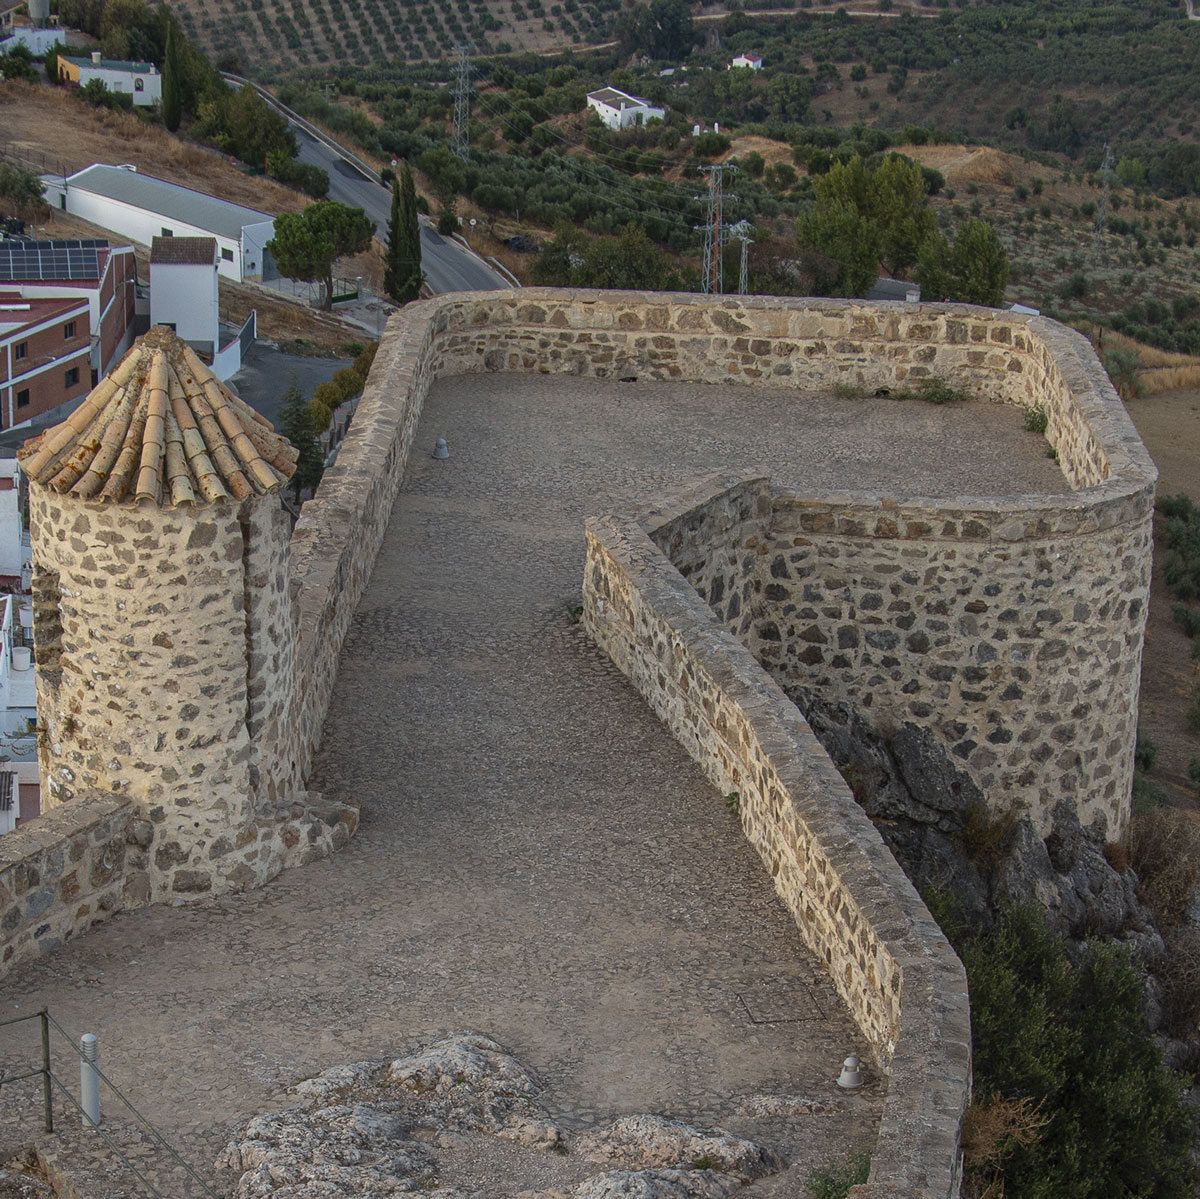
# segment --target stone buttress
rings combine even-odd
[[[349,839],[357,817],[300,791],[288,747],[294,695],[296,627],[288,586],[289,522],[276,495],[295,470],[296,450],[265,421],[221,385],[191,350],[162,326],[148,332],[67,421],[27,444],[20,457],[30,481],[40,766],[44,810],[88,794],[113,793],[131,798],[138,814],[132,842],[146,855],[144,893],[131,901],[187,897],[260,884],[287,865],[321,856]]]

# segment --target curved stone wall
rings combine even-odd
[[[1048,414],[1047,436],[1074,491],[1063,496],[961,497],[949,502],[850,491],[808,496],[772,490],[767,480],[742,480],[723,498],[707,489],[641,521],[593,524],[589,544],[605,570],[587,580],[592,626],[624,664],[660,680],[645,691],[718,783],[742,794],[744,825],[890,1074],[889,1097],[866,1196],[956,1194],[959,1126],[969,1087],[969,1044],[961,967],[802,720],[742,645],[720,630],[697,590],[726,623],[781,673],[825,671],[828,687],[891,705],[934,723],[950,720],[957,706],[974,705],[973,723],[956,735],[979,772],[1020,793],[1035,815],[1046,813],[1069,786],[1085,817],[1100,815],[1115,836],[1127,813],[1155,470],[1086,340],[1044,318],[969,308],[525,289],[519,292],[454,295],[410,306],[390,321],[350,435],[292,536],[292,580],[299,613],[296,778],[303,779],[317,745],[342,642],[382,538],[429,384],[438,375],[499,370],[651,378],[825,390],[840,382],[879,389],[938,374],[1001,403],[1038,405]],[[810,626],[834,647],[847,626],[860,629],[860,644],[804,662]],[[1022,716],[1040,721],[1072,704],[1035,744],[1023,738]],[[1045,766],[1043,740],[1056,755],[1048,791],[1018,776]],[[921,628],[909,616],[898,590],[922,597]],[[600,601],[624,605],[625,622],[602,618]]]
[[[738,580],[747,533],[770,517],[771,499],[765,479],[747,478],[705,488],[702,497],[682,496],[670,505],[679,515],[647,514],[639,521],[609,516],[588,521],[583,615],[589,633],[629,678],[721,792],[737,794],[739,819],[807,943],[827,970],[890,1080],[874,1152],[869,1185],[854,1190],[861,1199],[948,1199],[958,1193],[960,1130],[971,1087],[970,1019],[965,972],[940,930],[795,706],[715,617],[655,543],[668,531],[687,529],[686,549],[712,548],[705,565],[700,552],[687,552],[693,578]]]
[[[305,776],[319,737],[342,639],[374,560],[429,382],[442,374],[495,371],[563,372],[596,377],[645,377],[826,390],[839,382],[870,388],[892,387],[935,375],[1002,403],[1038,405],[1048,414],[1047,440],[1074,490],[1069,494],[939,499],[857,492],[776,496],[769,545],[756,546],[760,567],[735,600],[720,600],[723,618],[782,681],[803,681],[859,702],[870,695],[877,720],[935,723],[997,809],[1016,802],[1045,828],[1060,797],[1073,797],[1084,823],[1099,819],[1115,839],[1127,821],[1156,471],[1086,339],[1045,318],[961,306],[867,305],[862,302],[527,289],[514,292],[452,295],[410,306],[390,322],[350,435],[316,499],[306,506],[292,540],[292,579],[300,613],[297,779]]]

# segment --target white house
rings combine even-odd
[[[96,164],[67,177],[44,176],[46,202],[149,247],[155,237],[214,237],[218,246],[218,273],[235,281],[262,278],[265,246],[275,233],[272,216],[137,171],[134,167]]]
[[[751,70],[757,71],[762,69],[763,61],[760,55],[748,54],[740,54],[731,61],[730,68],[747,68]]]
[[[218,252],[215,237],[164,237],[153,238],[150,260],[151,325],[167,325],[173,328],[179,337],[201,352],[210,353],[218,346],[219,334]]]
[[[15,25],[0,38],[0,55],[5,55],[18,45],[24,46],[35,59],[41,59],[59,42],[66,42],[69,37],[78,35],[72,30],[68,31],[58,27],[40,28],[24,25]]]
[[[610,86],[587,94],[587,106],[595,110],[605,125],[612,129],[620,129],[630,126],[643,124],[652,119],[664,119],[666,109],[654,105],[648,100],[631,95]]]
[[[103,59],[99,50],[86,57],[61,56],[57,59],[59,80],[65,83],[81,87],[93,80],[100,80],[110,92],[130,94],[134,106],[153,107],[161,103],[162,77],[153,63]]]

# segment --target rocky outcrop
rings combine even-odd
[[[577,1151],[594,1160],[618,1162],[626,1167],[641,1168],[684,1166],[700,1172],[716,1171],[736,1178],[745,1183],[777,1171],[783,1165],[770,1150],[720,1129],[704,1131],[683,1123],[657,1116],[639,1115],[620,1118],[606,1128],[579,1138],[576,1143]]]
[[[239,1173],[234,1199],[324,1199],[336,1196],[383,1196],[403,1193],[417,1199],[459,1199],[464,1193],[445,1186],[437,1150],[452,1145],[459,1149],[473,1137],[493,1137],[566,1157],[570,1154],[566,1136],[539,1105],[540,1086],[520,1062],[492,1040],[471,1032],[443,1039],[410,1056],[335,1066],[292,1087],[290,1094],[300,1105],[253,1118],[223,1150],[216,1165]],[[578,1158],[621,1165],[578,1182],[578,1165],[571,1171],[578,1199],[724,1199],[743,1184],[782,1168],[774,1151],[719,1129],[705,1130],[659,1116],[635,1114],[578,1137],[574,1143]]]
[[[416,1190],[433,1179],[433,1166],[425,1150],[409,1138],[407,1125],[399,1116],[361,1105],[338,1105],[311,1111],[297,1110],[283,1111],[256,1117],[247,1124],[239,1138],[227,1146],[217,1161],[218,1167],[242,1171],[235,1194],[237,1199],[321,1199],[325,1197],[390,1195]]]
[[[589,1179],[575,1189],[575,1199],[726,1199],[739,1185],[736,1180],[710,1169],[698,1170],[668,1169],[670,1170],[609,1171]]]
[[[1042,837],[1027,816],[996,817],[970,776],[956,767],[948,750],[930,729],[906,723],[886,737],[849,702],[823,700],[811,689],[796,687],[787,691],[918,890],[932,889],[952,895],[961,915],[975,927],[988,924],[994,912],[1005,905],[1031,903],[1044,910],[1071,945],[1094,935],[1113,936],[1127,943],[1145,964],[1154,961],[1164,948],[1148,910],[1137,900],[1135,872],[1116,872],[1105,857],[1102,828],[1081,828],[1075,804],[1064,798],[1055,806],[1049,835]]]

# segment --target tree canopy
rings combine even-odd
[[[21,215],[32,214],[42,211],[45,207],[43,196],[45,186],[35,172],[19,165],[0,161],[0,206]]]
[[[324,461],[310,404],[306,402],[294,375],[290,385],[282,397],[277,426],[280,433],[287,438],[299,454],[295,470],[289,483],[297,503],[301,500],[302,492],[307,489],[315,490],[323,475]]]
[[[691,51],[693,43],[693,25],[689,6],[680,0],[650,0],[650,3],[640,3],[619,15],[614,25],[614,34],[624,55],[635,53],[646,54],[655,59],[672,60],[681,58]]]
[[[982,220],[970,219],[959,228],[952,244],[939,234],[928,238],[919,257],[917,275],[924,301],[954,301],[998,307],[1002,304],[1009,273],[1007,255],[993,227]]]
[[[554,239],[545,245],[531,272],[534,283],[561,286],[646,290],[674,290],[680,287],[679,273],[665,264],[661,251],[637,224],[630,222],[619,234],[592,239],[567,222],[556,227]]]
[[[352,208],[333,201],[320,201],[310,205],[301,213],[282,214],[275,219],[275,235],[266,247],[283,273],[291,278],[324,283],[323,309],[331,310],[333,293],[333,262],[340,257],[369,249],[375,226],[361,208]]]
[[[869,166],[856,154],[844,163],[834,163],[828,172],[813,179],[815,203],[797,222],[797,236],[802,249],[810,252],[810,266],[827,291],[834,295],[861,296],[871,286],[881,265],[888,274],[901,274],[916,264],[923,244],[936,230],[936,219],[929,205],[929,181],[919,164],[895,154],[874,167]]]

